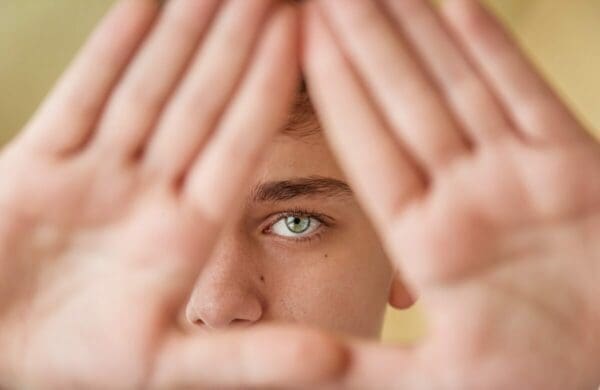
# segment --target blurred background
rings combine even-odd
[[[112,0],[0,0],[0,145],[15,135],[31,115],[98,20],[113,2]],[[506,23],[514,32],[542,71],[590,128],[600,130],[600,0],[490,0],[486,2]],[[418,308],[402,312],[389,310],[384,331],[384,341],[410,342],[424,333],[424,322]]]

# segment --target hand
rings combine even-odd
[[[594,388],[600,381],[600,205],[600,148],[528,63],[496,21],[473,0],[446,0],[441,15],[423,0],[340,1],[318,0],[306,8],[305,66],[309,87],[333,148],[373,220],[391,257],[414,293],[418,295],[430,323],[427,340],[410,351],[355,344],[352,367],[343,385],[354,387],[469,389],[539,388],[574,389]]]
[[[306,384],[335,372],[343,361],[337,346],[317,334],[284,329],[194,337],[179,332],[175,319],[218,233],[228,217],[267,140],[284,122],[298,82],[297,45],[297,17],[295,9],[266,0],[172,0],[161,10],[155,1],[121,0],[106,18],[55,90],[19,138],[7,147],[0,159],[0,388],[121,388],[225,386],[272,386],[287,383]],[[310,363],[297,368],[297,357],[309,352],[315,357]]]

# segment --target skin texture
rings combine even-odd
[[[185,305],[196,278],[240,198],[259,163],[267,142],[284,123],[298,82],[298,13],[293,7],[269,1],[170,1],[161,12],[154,1],[124,0],[117,3],[20,137],[7,147],[0,158],[0,350],[0,388],[150,388],[240,386],[306,385],[333,376],[345,362],[337,343],[320,334],[283,328],[205,337],[183,333],[175,315]],[[307,354],[314,356],[315,366],[297,367],[296,361]]]
[[[270,145],[252,187],[283,181],[288,182],[288,199],[280,195],[267,200],[259,200],[250,195],[244,203],[243,212],[227,226],[208,261],[204,265],[186,308],[185,317],[188,327],[195,324],[202,331],[261,324],[267,322],[299,322],[350,335],[376,339],[380,333],[385,307],[389,296],[393,273],[374,230],[351,193],[330,191],[324,188],[322,194],[310,188],[302,188],[302,184],[333,179],[343,181],[343,176],[326,144],[321,132],[305,136],[292,134],[279,134]],[[288,237],[278,234],[282,230],[268,231],[268,227],[275,225],[283,213],[305,210],[324,221],[315,231]],[[300,184],[293,188],[294,181]],[[257,193],[251,188],[250,194]]]
[[[530,66],[500,26],[473,0],[448,0],[439,15],[422,0],[390,1],[317,0],[304,5],[301,46],[296,9],[264,0],[169,1],[161,14],[151,1],[125,0],[118,3],[30,124],[0,156],[0,381],[0,387],[55,388],[287,387],[448,389],[593,388],[599,383],[600,275],[600,148]],[[402,273],[412,294],[420,298],[431,328],[426,341],[408,350],[340,337],[341,332],[370,338],[378,332],[385,298],[390,291],[393,304],[411,301],[391,274]],[[300,205],[321,209],[339,222],[310,245],[286,242],[266,228],[266,215]],[[373,227],[352,200],[294,199],[274,202],[264,184],[315,176],[348,180]],[[319,134],[297,139],[283,133],[268,143],[284,123],[298,80],[298,54],[327,139],[338,162],[334,163]],[[281,320],[306,322],[332,329],[337,335],[312,330],[269,325],[241,331],[237,327]],[[378,235],[392,264],[388,264],[373,232]],[[342,236],[362,240],[349,248]]]
[[[370,216],[395,265],[402,270],[412,291],[418,295],[431,327],[427,339],[417,347],[407,351],[356,343],[351,372],[342,385],[355,387],[496,389],[511,388],[579,389],[594,388],[600,383],[600,301],[600,247],[595,237],[600,237],[600,148],[539,76],[496,21],[476,2],[469,0],[448,0],[440,14],[422,0],[368,2],[321,0],[307,6],[304,63],[310,91],[334,151]],[[355,159],[355,155],[370,156],[371,160]]]

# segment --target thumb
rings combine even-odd
[[[336,379],[342,374],[346,366],[347,353],[344,347],[333,337],[315,330],[270,326],[255,328],[251,330],[237,330],[198,336],[185,336],[178,334],[167,340],[160,351],[150,385],[151,388],[221,388],[226,387],[240,388],[255,387],[260,388],[303,387],[314,387]]]
[[[385,345],[369,342],[354,341],[350,343],[348,366],[344,374],[334,385],[341,388],[358,389],[419,389],[432,388],[433,381],[425,382],[424,379],[428,377],[421,368],[416,349]]]

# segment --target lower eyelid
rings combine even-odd
[[[322,237],[323,232],[319,230],[317,230],[317,231],[308,236],[293,238],[295,237],[290,237],[276,236],[277,239],[289,242],[296,243],[307,243],[312,242],[316,240],[320,240]]]

